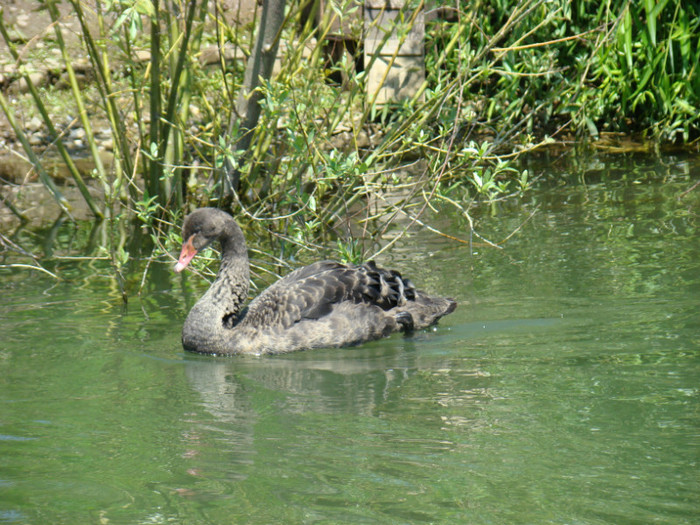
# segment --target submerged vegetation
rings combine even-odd
[[[2,18],[0,30],[15,63],[15,76],[24,78],[33,107],[93,216],[112,220],[103,245],[118,272],[131,255],[122,230],[127,218],[137,218],[161,254],[173,248],[179,232],[171,230],[188,210],[201,204],[235,208],[247,226],[260,225],[289,247],[314,246],[335,236],[339,256],[357,261],[369,255],[355,239],[347,218],[361,224],[363,237],[381,234],[398,215],[409,216],[408,227],[421,223],[423,211],[437,205],[454,206],[468,218],[471,203],[521,194],[532,185],[532,175],[508,164],[519,155],[550,144],[608,140],[616,133],[635,134],[654,143],[697,144],[700,128],[700,9],[696,3],[677,0],[630,2],[515,0],[460,2],[438,8],[419,0],[407,2],[395,33],[402,42],[421,9],[427,12],[425,35],[426,79],[411,100],[380,105],[368,97],[360,47],[346,46],[340,58],[330,62],[327,50],[334,27],[360,10],[356,1],[326,2],[322,13],[318,1],[288,2],[280,30],[274,34],[280,60],[277,71],[254,88],[261,112],[255,128],[241,129],[240,94],[246,90],[245,61],[255,59],[253,48],[260,12],[250,24],[230,23],[215,0],[122,0],[68,1],[69,13],[80,23],[80,52],[87,55],[93,79],[82,85],[74,67],[76,49],[67,45],[57,0],[42,2],[53,22],[41,36],[58,49],[70,96],[61,98],[76,118],[67,125],[54,116],[62,111],[46,104],[56,98],[57,86],[36,87],[31,74],[32,61],[40,55],[36,39],[20,42]],[[0,93],[1,107],[41,182],[68,215],[68,205],[16,118],[16,102]],[[80,173],[63,141],[72,127],[81,126],[93,168],[90,174]],[[94,131],[97,121],[111,130],[112,162],[106,164]],[[262,11],[286,6],[284,2],[264,1]],[[247,134],[244,149],[234,147],[240,134]],[[224,177],[234,169],[235,181]]]

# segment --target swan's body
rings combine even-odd
[[[372,262],[361,265],[343,264],[330,261],[318,262],[294,271],[271,286],[250,303],[247,309],[242,308],[249,291],[249,262],[243,233],[230,215],[215,208],[201,208],[186,217],[183,226],[183,247],[176,271],[182,271],[196,254],[215,240],[221,241],[222,261],[216,280],[190,311],[183,327],[182,342],[186,350],[217,355],[282,353],[306,349],[352,345],[383,337],[397,331],[408,331],[427,327],[455,309],[457,303],[450,299],[430,297],[416,289],[397,272],[379,268]]]

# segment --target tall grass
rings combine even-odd
[[[595,84],[600,93],[600,99],[607,102],[607,107],[600,102],[592,104],[590,120],[618,123],[617,129],[626,131],[640,128],[649,135],[671,141],[689,141],[697,138],[700,125],[698,114],[700,102],[700,7],[697,2],[667,1],[658,2],[647,0],[640,2],[632,2],[624,4],[615,21],[614,39],[608,49],[601,48],[591,69],[591,83]],[[621,123],[616,113],[625,116]],[[619,113],[611,110],[619,104]]]
[[[568,2],[500,0],[494,2],[477,1],[464,4],[460,15],[470,20],[471,26],[460,37],[459,43],[444,61],[447,68],[428,67],[434,74],[433,85],[438,85],[467,68],[460,97],[471,109],[481,129],[489,129],[500,139],[528,144],[532,138],[573,136],[596,139],[604,132],[639,134],[658,142],[686,143],[697,139],[700,132],[700,74],[700,3],[677,0],[629,2],[625,0]],[[432,43],[427,49],[438,49],[454,36],[452,24],[440,24],[429,32]],[[436,53],[427,59],[437,62],[440,58]]]
[[[64,41],[55,0],[45,0],[53,21],[53,39],[60,51],[95,167],[90,183],[83,180],[69,157],[36,89],[27,77],[35,104],[88,206],[97,217],[136,216],[152,229],[155,245],[173,241],[161,226],[177,223],[188,208],[206,204],[222,205],[222,180],[215,175],[225,164],[238,175],[233,198],[242,218],[273,233],[286,248],[315,246],[331,233],[341,239],[340,249],[346,257],[360,258],[369,254],[342,219],[350,215],[360,221],[364,238],[381,235],[397,217],[407,217],[406,227],[424,224],[423,213],[437,204],[455,207],[468,218],[472,202],[518,195],[532,184],[528,173],[515,170],[508,162],[519,155],[554,142],[597,137],[606,132],[642,133],[658,140],[693,141],[700,131],[699,110],[700,15],[696,3],[679,0],[656,2],[509,0],[459,2],[442,8],[449,18],[433,18],[426,28],[426,79],[412,99],[379,106],[366,92],[366,73],[355,68],[358,57],[350,52],[331,64],[323,50],[335,20],[358,8],[353,0],[330,1],[316,24],[305,16],[320,9],[316,2],[290,3],[279,35],[281,60],[277,73],[261,82],[255,91],[262,112],[243,150],[232,141],[241,125],[235,110],[244,81],[242,61],[226,60],[222,51],[218,65],[206,66],[198,60],[204,45],[233,49],[238,57],[251,53],[255,27],[228,26],[215,0],[95,0],[91,3],[68,0],[82,28],[82,43],[95,72],[96,101],[87,99],[71,68],[74,59]],[[91,127],[95,113],[108,122],[115,142],[112,167],[103,165]],[[396,33],[404,39],[421,9],[435,9],[419,0],[410,0],[405,7]],[[60,190],[33,155],[31,159],[47,189],[64,206]],[[89,183],[102,185],[104,198],[97,203],[86,190]],[[344,87],[329,81],[332,72],[346,79]],[[10,118],[12,110],[0,96],[3,109]],[[10,45],[18,64],[23,60]]]

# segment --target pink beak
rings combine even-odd
[[[194,248],[193,243],[194,235],[192,235],[187,241],[183,243],[181,253],[178,261],[175,267],[175,271],[179,273],[184,270],[197,253],[197,250]]]

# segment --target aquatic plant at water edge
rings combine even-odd
[[[95,170],[90,174],[79,173],[63,143],[59,126],[52,122],[40,91],[26,77],[36,108],[93,215],[112,219],[133,217],[146,228],[160,252],[171,248],[170,225],[178,223],[184,210],[207,203],[237,210],[251,228],[267,231],[288,253],[331,242],[343,257],[359,260],[384,248],[371,244],[401,216],[409,218],[406,228],[425,225],[424,212],[439,205],[454,207],[467,216],[472,205],[521,195],[533,185],[533,174],[515,169],[508,163],[517,156],[553,143],[566,144],[586,136],[594,140],[612,132],[639,132],[658,139],[690,141],[698,136],[699,15],[696,5],[675,0],[660,3],[612,1],[606,4],[508,0],[454,4],[436,9],[420,1],[406,2],[396,33],[402,41],[422,10],[427,10],[425,53],[427,77],[410,100],[379,104],[367,92],[367,67],[359,67],[359,50],[348,49],[332,62],[324,52],[334,21],[360,8],[355,1],[330,2],[318,17],[318,2],[288,3],[278,32],[271,35],[268,47],[280,44],[278,71],[260,77],[254,90],[260,115],[253,130],[243,125],[236,108],[245,83],[244,66],[256,40],[257,19],[247,26],[230,24],[215,1],[115,0],[87,4],[70,0],[71,13],[80,22],[82,45],[95,76],[88,90],[81,87],[71,66],[74,58],[65,42],[57,2],[49,0],[45,4],[54,22],[46,31],[60,51],[72,97]],[[114,141],[113,160],[109,167],[102,160],[93,129],[96,120],[106,121]],[[58,187],[36,156],[31,160],[45,186],[65,208]],[[129,258],[117,237],[111,243],[115,268]],[[12,48],[19,70],[31,54],[31,42],[23,49]],[[237,174],[227,190],[221,172]],[[102,189],[98,198],[86,191],[92,184]],[[348,216],[360,225],[360,229],[347,227]],[[14,112],[10,104],[2,104],[6,114]],[[243,130],[247,144],[236,143]],[[213,48],[215,59],[204,59]]]

